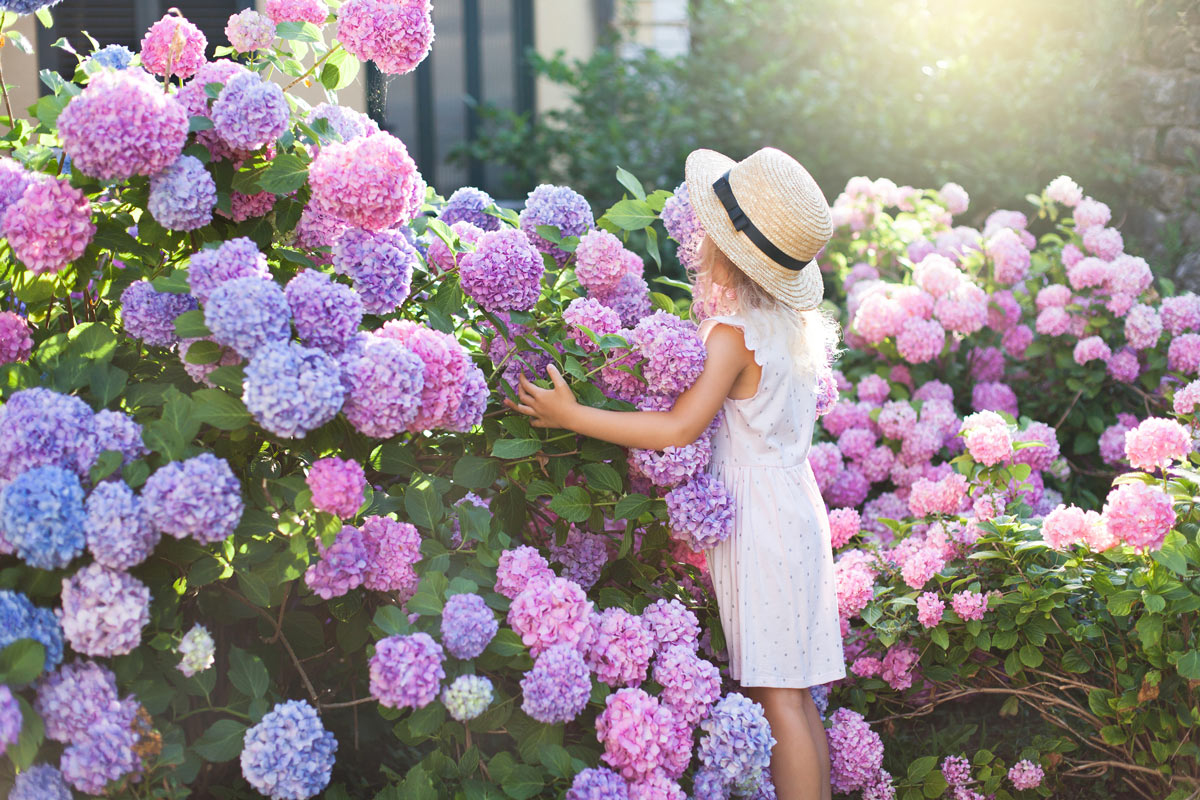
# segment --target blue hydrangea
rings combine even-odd
[[[33,766],[17,775],[7,800],[73,800],[73,796],[60,771],[47,763]]]
[[[362,299],[364,308],[370,314],[387,314],[399,307],[409,295],[412,273],[420,258],[417,250],[402,233],[394,230],[372,232],[356,228],[349,228],[334,243],[332,253],[333,264],[336,271],[351,278]]]
[[[160,539],[160,533],[152,524],[142,508],[141,501],[124,482],[108,482],[96,487],[88,497],[85,504],[86,516],[84,526],[88,548],[99,563],[115,569],[128,569],[139,564],[149,556]]]
[[[485,231],[498,230],[501,223],[499,217],[485,211],[495,204],[492,198],[488,193],[470,186],[457,189],[449,198],[437,218],[448,226],[459,221],[466,221]]]
[[[306,344],[334,354],[341,353],[354,336],[363,317],[363,302],[356,291],[342,284],[334,282],[327,274],[313,269],[305,269],[286,285],[285,293],[299,338]]]
[[[19,557],[31,566],[41,569],[55,569],[67,566],[83,549],[85,541],[84,530],[84,493],[77,474],[59,467],[47,466],[30,470],[19,476],[0,492],[0,529]]]
[[[301,437],[332,419],[342,407],[345,394],[337,362],[322,350],[305,347],[295,342],[273,342],[262,347],[246,366],[243,399],[247,408],[262,427],[278,436],[289,438]]]
[[[19,15],[32,14],[42,9],[56,5],[60,0],[0,0],[0,9],[9,12],[13,12]]]
[[[831,691],[829,685],[825,684],[810,687],[809,691],[812,698],[821,718],[825,719],[828,708]]]
[[[443,611],[441,626],[443,644],[450,653],[459,659],[471,659],[480,655],[488,645],[496,634],[499,626],[495,614],[481,595],[470,593],[452,595],[447,599]]]
[[[94,415],[86,403],[76,397],[38,387],[14,392],[0,408],[0,480],[11,480],[30,468],[52,465],[72,470],[81,476],[86,475],[93,461]]]
[[[173,322],[179,315],[199,307],[197,300],[192,295],[157,291],[148,280],[143,279],[133,283],[124,290],[121,296],[123,328],[129,336],[152,346],[170,347],[179,341]]]
[[[571,787],[565,795],[565,800],[628,800],[628,784],[620,775],[606,768],[599,767],[585,769],[576,774]],[[708,800],[708,796],[697,793],[695,798]]]
[[[713,768],[706,767],[696,771],[693,781],[693,798],[709,800],[728,800],[730,796],[730,784],[721,771]]]
[[[287,341],[290,337],[290,312],[284,292],[274,281],[253,277],[241,277],[223,283],[214,289],[205,305],[205,321],[215,341],[232,348],[244,357],[251,358],[267,343]]]
[[[217,200],[215,180],[200,160],[191,155],[182,155],[166,169],[151,178],[147,209],[158,223],[167,229],[181,231],[194,230],[210,223]]]
[[[45,649],[45,670],[52,670],[61,662],[63,654],[63,637],[61,628],[52,610],[35,606],[26,596],[18,592],[0,589],[0,651],[18,639],[32,639],[42,644]]]
[[[210,453],[204,453],[191,459],[167,464],[151,475],[142,490],[142,505],[153,524],[161,531],[177,538],[191,536],[204,544],[225,540],[237,527],[244,509],[240,485],[226,461]]]
[[[771,751],[776,742],[772,735],[762,707],[743,695],[731,692],[717,703],[708,717],[699,724],[706,733],[700,740],[698,752],[702,764],[709,769],[717,770],[730,783],[741,782],[752,776],[761,775],[761,771],[769,766]],[[754,778],[755,786],[759,778]]]
[[[143,456],[149,452],[142,440],[142,427],[128,415],[122,412],[104,409],[94,415],[94,436],[92,461],[106,450],[116,451],[122,453],[122,463],[126,464]]]
[[[276,800],[302,800],[317,795],[328,784],[337,746],[335,736],[324,728],[316,710],[307,701],[291,700],[277,705],[261,721],[246,732],[240,760],[243,776],[259,792]]]
[[[542,184],[530,192],[519,218],[520,227],[539,251],[550,254],[561,267],[571,255],[539,234],[537,228],[543,225],[556,227],[562,238],[580,236],[593,227],[593,214],[590,206],[584,197],[568,187]]]
[[[128,48],[118,44],[111,44],[95,51],[91,57],[91,61],[103,67],[118,70],[125,70],[131,65],[134,53]]]
[[[211,115],[216,133],[234,149],[254,151],[274,141],[287,130],[290,110],[281,87],[272,81],[265,81],[256,73],[247,71],[232,77],[223,87],[211,109]]]
[[[477,717],[485,711],[492,701],[494,696],[493,685],[487,677],[469,674],[458,676],[448,687],[443,690],[441,699],[451,717],[459,722],[465,722]]]

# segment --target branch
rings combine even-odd
[[[247,600],[241,594],[220,582],[218,586],[244,604],[253,609],[267,620],[275,630],[277,638],[282,642],[289,656],[300,675],[313,704],[320,705],[315,689],[290,643],[282,631],[281,625],[277,623],[274,617],[265,610]]]

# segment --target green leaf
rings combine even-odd
[[[915,782],[923,780],[927,774],[929,774],[936,764],[938,759],[934,756],[925,756],[912,761],[908,768],[907,775],[909,779]]]
[[[1179,658],[1176,664],[1177,670],[1180,676],[1188,680],[1200,680],[1200,650],[1192,649]]]
[[[653,501],[647,496],[635,493],[624,496],[617,503],[614,509],[614,516],[619,519],[625,519],[636,520],[645,512],[653,507]]]
[[[646,200],[646,193],[641,183],[633,174],[618,166],[616,170],[616,180],[633,195],[638,200]]]
[[[499,462],[485,457],[468,454],[461,457],[456,461],[452,475],[455,483],[468,489],[483,489],[489,487],[498,480],[501,474],[501,466]]]
[[[540,439],[500,439],[493,444],[491,454],[501,459],[514,459],[525,458],[538,452],[543,445]]]
[[[648,203],[640,199],[625,199],[618,202],[607,211],[603,218],[611,222],[619,228],[628,231],[641,230],[651,225],[657,216]]]
[[[429,775],[423,766],[417,765],[409,771],[404,781],[399,787],[395,796],[404,800],[437,800],[438,796]]]
[[[270,684],[269,674],[261,658],[233,645],[230,651],[230,662],[229,677],[234,686],[245,695],[251,698],[264,697]]]
[[[89,471],[89,478],[94,486],[105,479],[121,466],[123,459],[123,455],[120,451],[112,450],[105,450],[99,456]]]
[[[922,789],[925,798],[940,798],[948,788],[948,783],[940,770],[933,770],[927,774]]]
[[[224,349],[215,342],[204,339],[200,339],[190,343],[183,353],[184,361],[189,364],[196,364],[201,365],[214,364],[220,360]]]
[[[279,195],[287,195],[300,189],[308,179],[308,161],[294,153],[285,153],[276,157],[271,163],[257,178],[257,184],[262,191],[266,191]]]
[[[410,613],[415,613],[425,616],[440,616],[444,608],[444,603],[435,595],[428,591],[423,590],[418,592],[406,603],[406,607]]]
[[[501,628],[489,643],[487,650],[506,657],[526,652],[526,647],[516,632],[508,628]]]
[[[67,354],[89,360],[110,359],[116,350],[117,344],[117,337],[106,325],[95,322],[88,322],[75,326],[68,334],[70,343],[66,349]]]
[[[19,770],[26,770],[33,764],[45,739],[44,730],[44,723],[41,717],[23,697],[15,695],[20,708],[22,720],[21,730],[17,742],[8,746],[6,753],[15,767]]]
[[[318,26],[310,22],[283,22],[276,25],[276,35],[282,40],[312,43],[319,43],[323,42],[321,30]]]
[[[444,517],[445,507],[433,486],[432,482],[427,476],[415,475],[412,484],[405,490],[404,495],[405,508],[412,523],[420,528],[431,529]]]
[[[209,381],[220,388],[235,392],[241,392],[245,374],[243,365],[227,365],[215,368],[207,376]]]
[[[92,394],[99,406],[107,406],[118,397],[127,385],[129,373],[104,361],[98,361],[90,366],[88,371],[89,383]]]
[[[561,744],[555,743],[546,743],[539,749],[538,756],[540,762],[557,778],[570,779],[574,773],[571,756]]]
[[[611,465],[604,463],[589,463],[582,466],[582,471],[589,485],[604,491],[619,493],[623,492],[624,486],[619,473]]]
[[[930,637],[932,641],[944,650],[949,649],[949,636],[946,630],[940,626],[933,628],[930,632]]]
[[[580,486],[569,486],[552,498],[549,504],[550,509],[563,518],[570,522],[578,523],[587,520],[591,515],[591,498],[587,490]]]
[[[1020,648],[1019,655],[1021,661],[1026,667],[1033,668],[1040,667],[1044,659],[1042,652],[1038,648],[1031,644],[1027,644]]]
[[[430,704],[413,712],[408,721],[409,730],[415,736],[427,736],[440,727],[445,720],[445,707],[440,703],[430,703]]]
[[[239,571],[237,575],[239,587],[248,600],[261,607],[270,607],[270,591],[265,581],[261,578],[249,572]]]
[[[45,647],[35,640],[22,638],[12,642],[0,652],[0,683],[7,684],[15,687],[24,685],[31,682],[39,676],[45,667]]]
[[[207,761],[215,763],[227,762],[238,756],[242,750],[244,735],[247,728],[243,723],[234,720],[224,719],[216,722],[206,730],[198,740],[192,745],[192,749]]]
[[[156,291],[177,294],[190,294],[190,288],[187,278],[186,270],[176,269],[167,275],[155,279],[151,281],[153,287]],[[194,311],[183,314],[200,314],[200,320],[203,321],[203,314],[199,311]],[[148,221],[143,217],[143,225]]]
[[[507,796],[516,800],[527,800],[543,792],[546,787],[546,782],[541,771],[534,767],[522,764],[513,768],[502,782],[501,787]]]
[[[198,132],[214,128],[214,123],[209,117],[201,116],[191,116],[189,119],[188,132]]]
[[[198,309],[185,312],[174,319],[174,326],[176,334],[182,338],[203,338],[211,336],[211,331],[207,328],[203,311]]]
[[[199,420],[222,430],[230,431],[240,429],[251,422],[251,416],[242,400],[219,389],[199,389],[191,395],[196,404],[194,414]]]

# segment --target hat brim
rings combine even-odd
[[[783,304],[798,312],[816,308],[823,298],[823,279],[815,259],[801,270],[792,270],[778,264],[761,251],[745,234],[735,228],[724,206],[717,196],[712,184],[738,162],[714,150],[698,149],[689,154],[685,166],[685,177],[690,202],[702,227],[722,252],[752,280]]]

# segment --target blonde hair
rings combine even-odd
[[[691,273],[693,288],[692,316],[698,321],[712,316],[738,314],[750,321],[761,315],[771,315],[784,322],[790,337],[789,348],[794,356],[797,370],[803,373],[815,373],[828,367],[839,353],[840,325],[830,313],[820,308],[798,312],[784,305],[742,271],[709,237],[705,236],[699,248],[695,266]],[[722,272],[725,283],[720,282]]]

